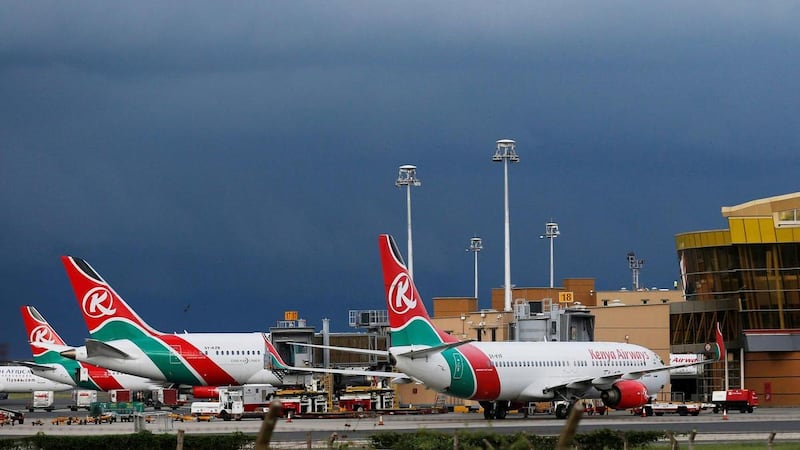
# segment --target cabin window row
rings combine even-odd
[[[260,350],[215,350],[214,354],[218,356],[222,355],[227,356],[257,356],[261,355]],[[205,351],[205,355],[210,355],[209,351]]]
[[[564,361],[554,360],[552,361],[491,361],[495,367],[589,367],[588,361]],[[642,360],[603,360],[599,361],[592,361],[591,364],[594,367],[622,367],[645,366],[646,362]]]

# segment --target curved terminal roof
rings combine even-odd
[[[675,236],[677,250],[706,247],[725,246],[735,244],[800,243],[800,192],[754,200],[734,206],[721,207],[722,216],[728,218],[729,229],[701,231],[682,233]]]

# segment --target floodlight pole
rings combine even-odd
[[[515,141],[508,139],[496,140],[496,151],[492,159],[495,162],[504,162],[504,168],[504,249],[504,311],[512,311],[511,286],[510,263],[510,232],[508,178],[508,162],[519,162],[519,158],[515,149]]]
[[[637,259],[634,252],[630,252],[627,254],[627,258],[630,268],[632,272],[632,285],[634,291],[637,291],[639,288],[639,275],[640,271],[644,264],[644,259]]]
[[[558,224],[554,222],[547,222],[546,225],[546,230],[544,235],[540,235],[540,239],[546,238],[551,242],[549,243],[550,249],[550,289],[554,288],[554,239],[560,235]]]
[[[411,204],[411,187],[414,186],[416,187],[421,186],[421,181],[416,178],[416,166],[412,165],[402,165],[399,169],[399,176],[395,183],[397,187],[406,186],[407,206],[407,224],[408,242],[407,240],[408,249],[407,253],[408,259],[408,272],[413,280],[413,256],[412,233]]]
[[[474,253],[474,297],[477,301],[478,297],[478,254],[482,249],[482,239],[478,237],[473,237],[470,241],[470,247],[465,250],[470,251]]]

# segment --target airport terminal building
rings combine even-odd
[[[731,387],[743,387],[758,391],[763,406],[800,406],[800,193],[793,193],[722,208],[722,215],[728,219],[728,229],[688,232],[676,235],[676,246],[686,301],[670,307],[670,331],[672,352],[697,351],[708,339],[705,331],[718,320],[728,343],[728,379]],[[716,380],[724,380],[724,365],[719,364],[711,369],[723,372]]]

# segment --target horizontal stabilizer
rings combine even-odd
[[[326,349],[353,353],[366,354],[381,356],[389,356],[389,351],[358,348],[347,347],[329,346],[314,344],[301,343],[297,342],[287,342],[292,345],[307,347]]]
[[[123,351],[107,343],[93,339],[86,339],[85,343],[86,345],[87,356],[90,358],[97,357],[105,357],[123,359],[129,359],[130,355]]]
[[[74,347],[46,342],[31,342],[30,345],[35,347],[49,351],[54,351],[60,353],[64,351],[70,350],[74,350]]]
[[[470,339],[470,340],[461,341],[441,344],[436,346],[428,347],[418,350],[413,350],[402,353],[397,354],[396,356],[400,356],[407,357],[413,359],[422,357],[426,357],[431,354],[438,353],[448,349],[457,347],[474,341]]]
[[[33,371],[52,371],[57,370],[53,366],[37,364],[32,362],[26,361],[16,361],[13,363],[29,368]]]

